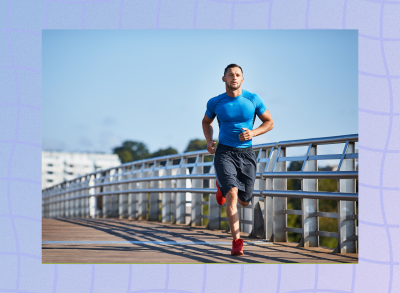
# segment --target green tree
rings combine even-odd
[[[171,147],[165,149],[161,149],[153,153],[148,157],[152,158],[155,157],[159,157],[174,154],[178,154],[178,151],[175,149]]]
[[[143,159],[148,158],[150,154],[148,149],[146,145],[144,143],[135,141],[126,141],[124,142],[123,142],[122,146],[114,148],[113,153],[118,155],[122,163],[126,163],[128,162],[135,161]]]
[[[189,152],[201,150],[206,150],[207,148],[207,141],[205,140],[198,139],[194,139],[190,141],[185,151],[183,152]],[[211,155],[209,156],[205,156],[204,161],[205,162],[210,162],[212,161],[212,157]],[[217,143],[213,146],[216,147],[218,143],[218,140],[213,140]],[[206,167],[205,172],[207,172],[209,168],[207,169]]]
[[[287,214],[287,227],[301,228],[301,216]],[[301,190],[301,179],[287,179],[287,190]],[[287,209],[301,210],[301,200],[294,198],[287,198]],[[303,161],[292,161],[286,171],[300,171],[303,165]],[[301,239],[301,234],[297,233],[287,232],[289,242],[294,242],[298,243]]]
[[[290,190],[300,190],[301,188],[301,179],[287,179],[287,189]],[[300,171],[302,167],[303,163],[303,161],[292,161],[287,169],[287,171]]]
[[[185,151],[183,152],[189,152],[201,150],[205,150],[207,147],[207,141],[205,140],[198,139],[194,139],[190,141]]]

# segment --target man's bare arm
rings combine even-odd
[[[256,136],[263,134],[273,129],[274,124],[273,123],[272,117],[268,109],[264,113],[258,116],[263,123],[257,128],[253,130],[245,129],[247,128],[241,128],[245,131],[239,135],[239,139],[242,141],[249,140]]]
[[[207,142],[207,149],[210,154],[214,154],[215,153],[215,149],[213,146],[215,145],[215,141],[213,141],[213,129],[212,122],[213,124],[213,119],[208,118],[206,114],[205,113],[203,120],[202,119],[202,124],[203,132]]]

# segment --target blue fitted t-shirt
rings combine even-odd
[[[242,127],[253,131],[253,126],[255,115],[262,115],[267,109],[263,101],[259,96],[242,89],[241,95],[234,97],[230,97],[225,93],[208,100],[206,114],[208,118],[213,119],[217,116],[220,125],[219,136],[219,143],[236,148],[244,148],[252,146],[252,140],[240,141],[239,134],[243,132]]]

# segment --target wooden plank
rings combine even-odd
[[[174,225],[166,223],[120,219],[61,218],[63,219],[42,219],[42,241],[157,241],[196,242],[221,242],[227,244],[209,245],[171,245],[115,244],[42,244],[42,263],[49,263],[358,263],[358,254],[331,254],[332,250],[321,248],[296,248],[297,243],[277,243],[266,245],[244,245],[244,257],[234,257],[230,256],[232,238],[230,234],[223,230],[207,230],[203,227],[189,227],[185,225]],[[247,242],[253,244],[258,239],[249,239],[247,233],[241,233],[241,237]]]

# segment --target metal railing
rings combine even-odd
[[[358,198],[356,191],[356,181],[358,174],[355,163],[359,156],[354,145],[358,140],[358,134],[271,143],[252,146],[257,155],[257,174],[252,203],[245,207],[238,205],[240,230],[269,241],[287,242],[287,232],[300,233],[302,237],[298,247],[318,247],[320,236],[337,238],[339,242],[334,252],[347,253],[356,253],[358,239],[356,205]],[[46,189],[42,190],[43,217],[114,217],[166,222],[199,226],[207,222],[208,229],[220,229],[222,221],[227,221],[226,217],[221,217],[221,208],[213,195],[217,191],[215,183],[215,171],[213,165],[213,156],[205,150],[154,158],[127,163],[116,167],[91,173]],[[338,154],[320,155],[316,154],[319,145],[344,143],[343,151]],[[338,232],[319,231],[319,217],[337,218]],[[318,191],[318,179],[337,179],[337,192]],[[334,171],[318,171],[317,161],[339,159],[338,169]],[[318,211],[318,203],[320,199],[337,201],[337,213]],[[307,150],[304,156],[286,157],[287,148],[305,146]],[[302,228],[287,227],[287,214],[301,216]],[[287,209],[287,198],[301,198],[301,210]],[[287,190],[287,179],[301,179],[301,190]],[[301,171],[287,171],[287,163],[291,161],[302,161]],[[204,212],[203,206],[208,206],[208,215]]]

